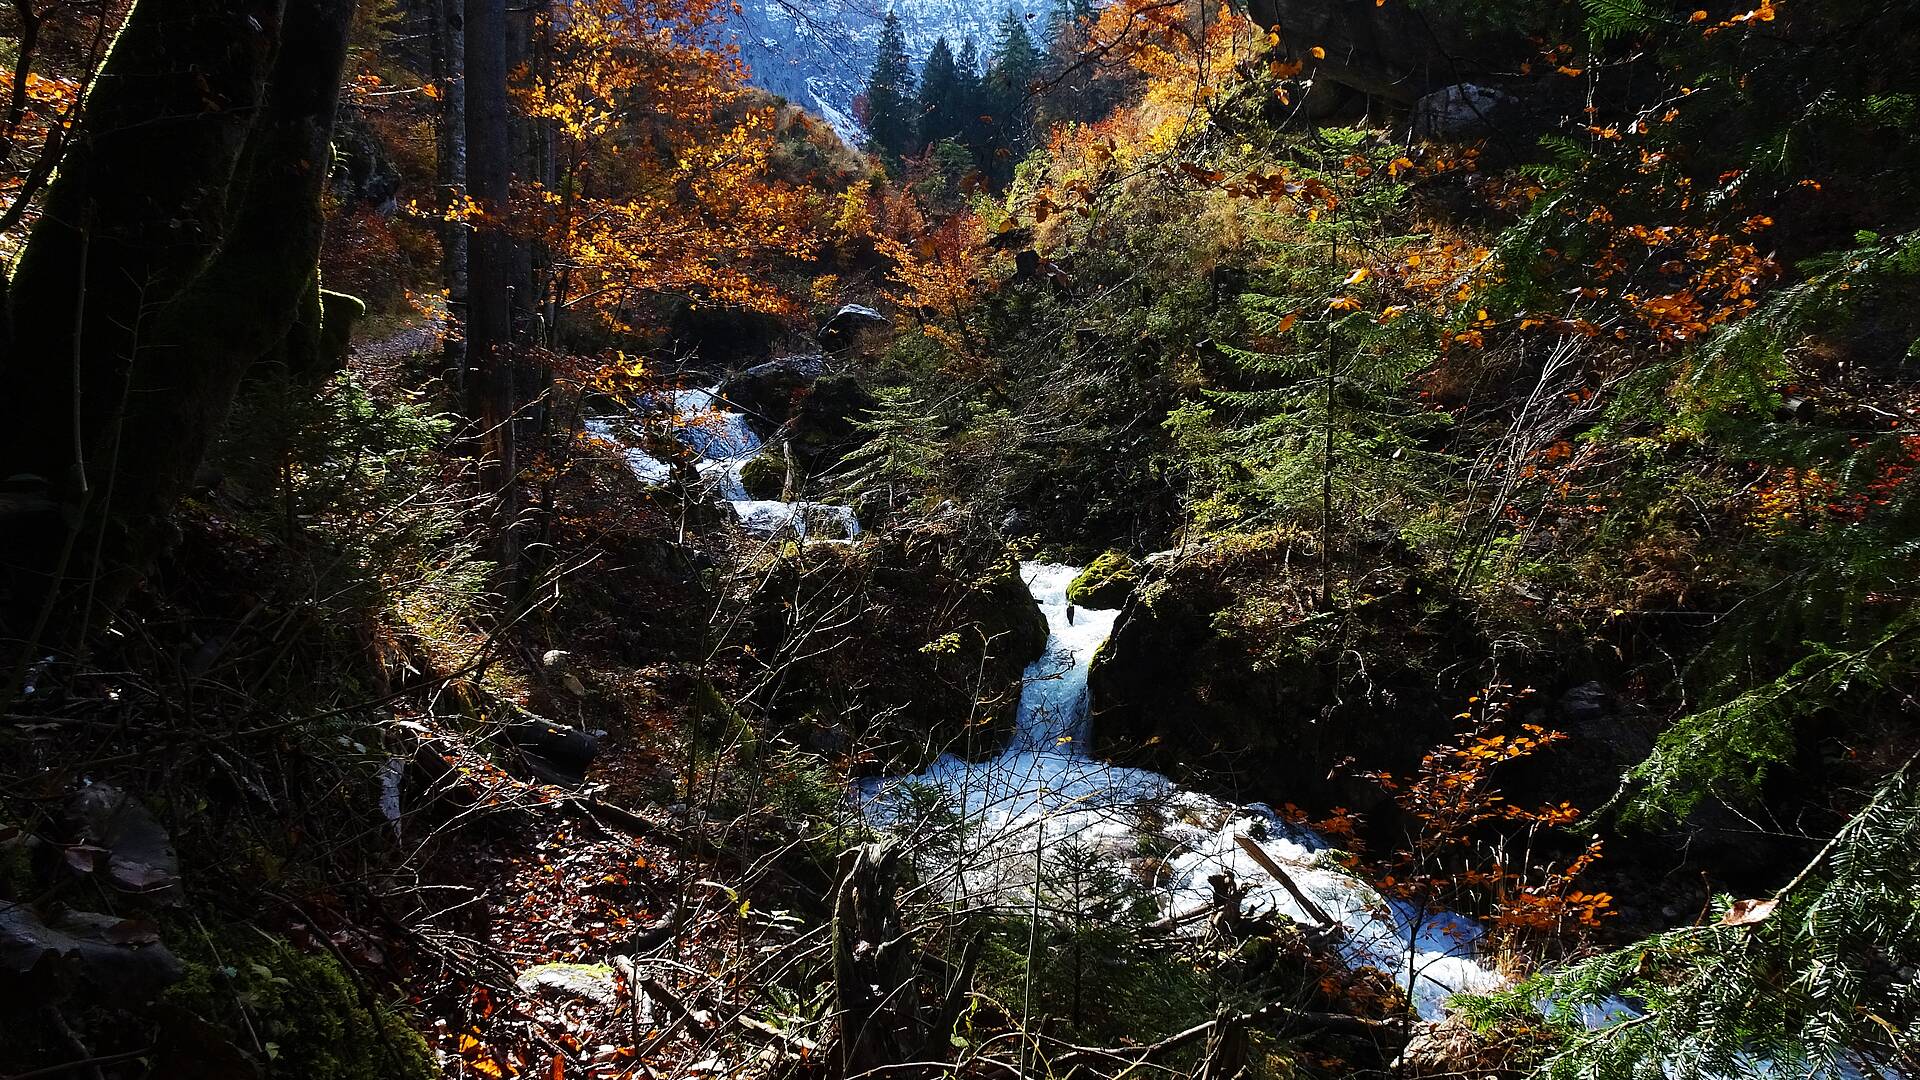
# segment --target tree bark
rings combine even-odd
[[[437,0],[435,29],[441,94],[437,130],[437,167],[441,210],[449,216],[468,194],[466,115],[464,0]],[[467,272],[469,225],[463,220],[448,220],[442,224],[442,278],[447,291],[448,332],[445,351],[450,392],[463,401],[465,392],[464,365],[465,352],[464,329],[468,297]]]
[[[74,141],[18,264],[10,299],[12,332],[0,368],[16,417],[0,444],[0,471],[59,511],[0,517],[0,548],[9,554],[8,622],[16,624],[21,605],[39,606],[65,578],[97,584],[97,596],[107,604],[134,579],[225,417],[241,379],[253,363],[281,348],[313,291],[323,219],[319,211],[354,0],[139,0],[105,62]]]
[[[903,1050],[919,996],[906,986],[913,976],[906,963],[911,945],[903,937],[897,900],[900,849],[887,844],[870,844],[842,853],[831,922],[832,960],[843,1075],[851,1076],[906,1060]]]
[[[471,194],[487,217],[469,239],[467,273],[468,297],[466,345],[469,416],[479,429],[482,488],[498,497],[497,558],[510,574],[519,557],[511,529],[518,512],[514,427],[517,406],[511,350],[513,245],[504,220],[509,205],[512,156],[507,105],[506,14],[504,0],[465,0],[467,170]]]

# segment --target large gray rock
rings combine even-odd
[[[818,354],[779,357],[728,376],[720,385],[720,397],[768,426],[779,426],[791,417],[801,394],[828,370],[826,358]]]
[[[1469,83],[1461,83],[1438,90],[1419,99],[1413,107],[1412,126],[1415,137],[1433,139],[1449,139],[1489,135],[1494,131],[1501,115],[1513,107],[1515,100],[1503,91]]]
[[[80,843],[67,848],[67,864],[75,869],[97,874],[120,892],[138,895],[149,902],[171,905],[180,901],[180,865],[169,835],[145,805],[118,788],[105,784],[92,784],[78,791],[69,801],[67,811],[77,828]]]
[[[516,985],[522,992],[532,996],[580,1000],[603,1006],[616,1005],[621,994],[613,967],[601,964],[553,963],[535,966],[517,976]]]
[[[846,304],[826,321],[818,332],[818,338],[824,348],[835,351],[845,348],[855,343],[862,331],[882,327],[888,324],[887,318],[874,309],[863,305]]]
[[[788,436],[801,473],[807,477],[822,476],[845,455],[863,443],[866,437],[858,425],[877,404],[871,395],[851,376],[829,375],[818,379],[800,401],[790,423]]]
[[[66,911],[45,920],[30,904],[0,904],[0,977],[50,1001],[69,993],[83,993],[90,1002],[135,1005],[149,1000],[184,975],[184,966],[159,941],[158,935],[149,924],[98,913]]]
[[[778,655],[793,644],[794,613],[786,600],[806,581],[808,610],[860,612],[833,650],[806,650],[757,699],[771,737],[795,737],[816,746],[847,746],[855,769],[865,775],[915,772],[946,750],[966,757],[997,752],[1011,734],[1024,668],[1045,650],[1048,625],[1013,563],[1003,561],[957,524],[874,532],[855,545],[807,544],[803,555],[779,559],[752,598],[753,646],[761,656]]]
[[[1067,591],[1068,598],[1073,604],[1092,609],[1119,609],[1139,582],[1139,567],[1129,556],[1120,552],[1109,552],[1102,555],[1075,577]]]
[[[391,215],[398,210],[397,198],[403,179],[399,168],[387,153],[378,137],[353,109],[342,109],[334,133],[334,160],[329,182],[335,197],[344,203],[370,206],[383,215]]]
[[[1178,559],[1151,559],[1123,606],[1111,635],[1090,661],[1089,684],[1096,754],[1253,799],[1369,808],[1383,797],[1358,775],[1374,768],[1403,773],[1417,766],[1421,752],[1455,733],[1450,716],[1475,683],[1474,658],[1485,655],[1485,644],[1461,611],[1425,602],[1430,592],[1411,574],[1382,563],[1376,600],[1343,616],[1302,605],[1317,585],[1316,575],[1279,546],[1199,548]]]

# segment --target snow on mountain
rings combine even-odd
[[[918,66],[939,37],[945,36],[957,54],[965,38],[974,38],[984,66],[1002,16],[1010,8],[1026,17],[1036,41],[1044,37],[1048,0],[892,0],[762,0],[741,0],[740,12],[730,20],[735,42],[755,84],[820,114],[849,143],[858,146],[864,137],[854,115],[854,99],[862,92],[874,62],[882,21],[890,5],[899,15],[910,55]]]

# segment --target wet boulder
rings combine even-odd
[[[769,429],[778,427],[792,417],[800,397],[828,370],[826,358],[818,353],[780,357],[751,367],[725,377],[720,386],[719,396]]]
[[[1424,96],[1415,103],[1412,112],[1412,128],[1415,138],[1436,139],[1454,139],[1486,136],[1494,132],[1504,116],[1512,111],[1516,100],[1504,91],[1470,83],[1458,83]]]
[[[800,401],[790,423],[787,437],[803,476],[821,476],[842,458],[866,440],[859,424],[878,403],[853,377],[832,375],[820,378]]]
[[[860,536],[861,526],[856,512],[852,507],[806,501],[786,502],[775,500],[748,500],[733,503],[733,508],[743,529],[749,533],[760,536],[782,536],[819,540],[848,541]]]
[[[877,402],[853,377],[832,372],[825,357],[817,354],[784,357],[737,372],[722,382],[718,395],[724,406],[743,411],[756,431],[772,445],[783,439],[792,450],[799,479],[822,474],[864,439],[858,424]],[[754,494],[758,498],[775,498],[775,494]]]
[[[777,500],[781,498],[786,486],[788,470],[784,459],[776,454],[763,452],[743,463],[739,470],[739,479],[748,497],[757,500]]]
[[[860,774],[915,772],[944,751],[978,759],[1001,750],[1011,734],[1024,668],[1045,649],[1048,627],[1013,563],[958,525],[931,525],[867,535],[858,545],[788,545],[749,598],[754,654],[765,657],[795,656],[780,679],[769,683],[750,704],[781,734],[845,757]],[[808,648],[803,636],[820,621],[838,624],[834,649]]]

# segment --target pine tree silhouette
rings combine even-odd
[[[868,147],[893,162],[911,150],[918,132],[914,78],[900,21],[896,12],[889,11],[883,24],[878,52],[865,94]]]

